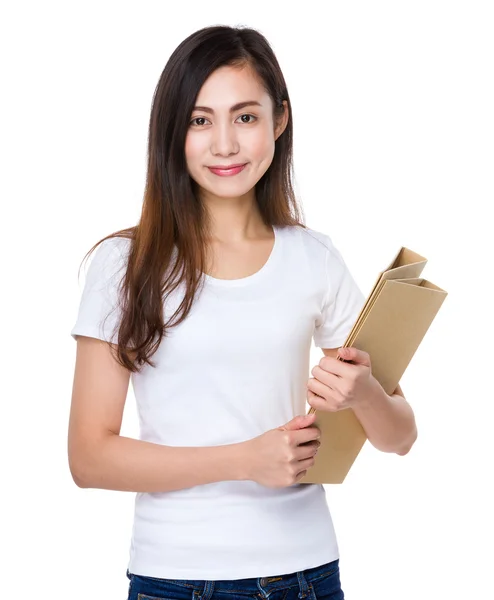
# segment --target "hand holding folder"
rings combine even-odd
[[[392,394],[446,297],[448,293],[420,276],[427,262],[425,258],[403,246],[387,269],[380,274],[343,347],[353,346],[370,354],[373,375],[382,386],[387,394]],[[351,408],[334,412],[318,411],[314,425],[321,429],[321,444],[313,465],[298,483],[342,483],[359,453],[367,438],[361,425]],[[316,411],[311,407],[309,414]]]

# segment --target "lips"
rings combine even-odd
[[[241,172],[245,167],[247,163],[243,163],[245,164],[230,165],[227,167],[220,166],[218,167],[207,167],[213,174],[221,176],[226,176],[235,175]]]

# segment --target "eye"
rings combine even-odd
[[[197,121],[202,120],[207,121],[207,119],[203,117],[196,117],[190,121],[190,125],[193,125],[194,121]],[[203,125],[201,124],[203,123],[199,124],[197,125],[199,126]]]
[[[242,116],[241,114],[239,118],[244,117],[250,117],[255,120],[254,121],[250,121],[248,122],[244,121],[245,124],[248,124],[253,122],[258,119],[254,115],[248,114],[243,114]]]
[[[207,121],[209,120],[204,117],[196,117],[190,121],[190,125],[194,127],[200,127],[204,125],[206,123],[198,123],[198,121]],[[253,115],[249,114],[243,114],[238,117],[238,118],[247,117],[252,119],[254,120],[247,121],[243,121],[243,124],[250,124],[256,121],[257,119],[258,118]]]

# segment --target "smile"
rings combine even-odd
[[[230,176],[235,175],[241,172],[247,165],[248,164],[243,165],[227,169],[221,169],[208,167],[209,170],[214,174],[220,176]]]

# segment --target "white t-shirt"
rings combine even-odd
[[[366,300],[328,236],[307,227],[274,227],[275,243],[269,259],[257,273],[237,280],[222,280],[206,275],[205,286],[184,322],[170,329],[152,358],[157,368],[146,365],[140,373],[131,374],[142,440],[170,446],[212,446],[237,443],[256,437],[307,412],[306,383],[311,376],[310,351],[312,340],[317,348],[334,348],[343,344]],[[298,484],[281,489],[269,488],[250,481],[223,481],[171,492],[155,493],[136,493],[134,519],[128,568],[131,573],[159,578],[209,580],[250,578],[302,571],[339,558],[335,531],[322,484]],[[96,250],[88,270],[76,323],[70,335],[84,335],[115,342],[110,336],[118,317],[117,291],[130,241],[120,238],[106,240]],[[184,293],[178,288],[165,307],[165,321],[176,310]]]

